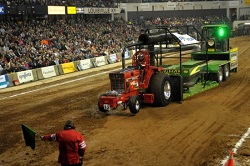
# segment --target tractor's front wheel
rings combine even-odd
[[[137,114],[139,111],[141,106],[140,101],[138,96],[131,96],[129,100],[129,108],[131,113],[133,114]]]
[[[169,76],[163,73],[158,73],[154,75],[153,75],[150,81],[149,88],[149,92],[154,94],[154,105],[157,106],[164,106],[168,105],[171,101],[172,96],[171,89],[171,80]]]
[[[104,112],[105,113],[109,111],[107,110],[105,110],[103,106],[100,106],[100,99],[102,96],[106,96],[106,94],[101,94],[98,99],[98,107],[99,111]]]

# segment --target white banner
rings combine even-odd
[[[81,70],[88,69],[92,67],[93,65],[91,63],[90,59],[86,59],[84,60],[80,60],[80,63],[79,63]]]
[[[176,3],[174,2],[167,2],[167,8],[176,8]]]
[[[83,14],[107,14],[120,13],[121,9],[120,11],[120,8],[84,8],[83,12],[85,13]]]
[[[34,79],[32,72],[32,70],[27,70],[25,71],[17,72],[17,76],[18,76],[19,83],[23,83],[33,81]]]
[[[125,55],[124,53],[125,59],[129,59],[130,57],[130,52],[129,51],[125,51]]]
[[[192,37],[186,34],[182,35],[177,33],[173,33],[173,35],[175,35],[180,41],[182,45],[186,45],[191,44],[200,43]]]
[[[105,59],[104,56],[99,56],[101,57],[96,57],[95,60],[95,62],[97,66],[101,66],[106,65]]]
[[[239,1],[229,1],[229,6],[231,7],[235,6],[233,7],[239,6]]]
[[[55,71],[54,66],[47,66],[49,67],[45,67],[41,68],[43,77],[46,78],[48,78],[56,76],[56,75]]]
[[[140,3],[140,8],[150,8],[150,7],[149,3]]]
[[[212,2],[213,6],[216,6],[217,7],[221,5],[221,2],[219,1],[214,1]]]
[[[48,14],[51,15],[61,15],[62,13],[62,15],[66,14],[65,7],[66,6],[48,6]]]
[[[110,58],[112,61],[113,62],[117,62],[117,55],[115,54],[110,54]]]

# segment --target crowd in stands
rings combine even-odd
[[[0,34],[0,70],[1,74],[4,74],[48,66],[91,58],[101,56],[109,55],[113,53],[121,52],[124,46],[130,43],[137,42],[139,36],[141,32],[142,26],[141,22],[134,20],[130,20],[127,22],[120,18],[113,21],[107,19],[93,18],[86,20],[61,20],[55,21],[51,20],[18,22],[13,21],[5,22],[1,21]],[[155,18],[145,19],[144,22],[147,25],[164,24],[169,26],[194,24],[195,25],[201,25],[207,23],[218,23],[225,22],[225,20],[220,20],[220,17],[210,16],[212,17],[199,18]]]

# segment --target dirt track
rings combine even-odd
[[[39,140],[38,136],[45,134],[52,133],[62,129],[64,122],[69,119],[73,119],[77,128],[85,137],[87,145],[87,152],[84,159],[84,165],[93,166],[113,166],[117,165],[132,166],[210,166],[219,165],[220,161],[224,159],[250,126],[250,87],[250,76],[247,74],[250,69],[250,35],[232,39],[231,45],[239,47],[239,67],[237,73],[232,73],[229,79],[218,87],[187,99],[182,104],[178,103],[172,103],[168,106],[163,108],[145,107],[135,116],[131,116],[128,110],[123,112],[117,111],[112,111],[107,115],[97,113],[97,99],[100,94],[110,89],[109,85],[108,74],[103,74],[83,79],[85,76],[89,76],[91,73],[82,72],[71,74],[58,78],[53,78],[54,82],[50,82],[50,80],[43,81],[39,86],[32,83],[26,85],[0,90],[0,166],[14,166],[29,165],[36,166],[47,165],[45,166],[57,165],[57,158],[58,152],[57,143],[43,142]],[[234,156],[235,160],[238,165],[250,165],[250,141],[248,137]],[[23,138],[21,128],[22,122],[37,132],[36,150],[32,150],[30,147],[26,147]],[[77,78],[80,80],[58,86],[51,87],[40,90],[46,86],[71,80]],[[96,70],[92,74],[101,73]],[[25,92],[21,95],[13,96],[22,92]],[[32,93],[26,93],[32,89]],[[75,76],[70,78],[67,76]]]

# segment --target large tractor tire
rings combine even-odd
[[[106,94],[101,94],[98,99],[98,107],[99,111],[100,111],[105,113],[109,111],[107,110],[105,110],[104,107],[100,106],[100,99],[102,96],[106,96]]]
[[[228,63],[227,65],[226,63],[223,67],[223,81],[226,81],[230,75],[230,71]]]
[[[153,75],[150,81],[149,88],[149,92],[154,94],[154,102],[153,104],[160,107],[168,105],[171,101],[172,96],[171,89],[171,80],[169,76],[163,73],[158,73],[154,75]]]
[[[141,106],[140,101],[138,96],[131,96],[129,100],[129,108],[131,113],[133,114],[137,114],[139,111]]]

